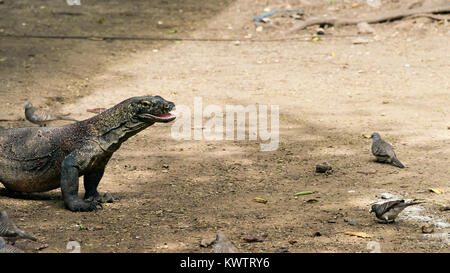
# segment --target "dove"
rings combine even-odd
[[[8,244],[7,243],[4,239],[5,238],[0,237],[0,253],[23,253],[25,252],[20,249]]]
[[[391,145],[383,140],[378,133],[374,133],[371,135],[372,143],[372,148],[371,146],[372,154],[376,157],[376,161],[390,163],[400,168],[404,168],[404,165],[398,160],[394,151]]]
[[[226,238],[224,234],[220,232],[217,236],[216,239],[216,244],[214,248],[214,253],[239,253],[239,250]]]
[[[369,212],[370,213],[375,212],[377,218],[385,222],[386,223],[390,223],[394,222],[399,213],[401,213],[405,208],[409,206],[424,203],[422,202],[414,202],[406,203],[405,200],[401,199],[402,200],[397,200],[389,201],[379,204],[373,204]]]
[[[25,114],[26,119],[32,123],[37,124],[42,127],[45,127],[48,123],[52,121],[59,120],[78,121],[76,120],[71,118],[65,117],[61,115],[48,112],[38,109],[37,109],[28,101],[27,100],[24,104]]]
[[[3,237],[9,240],[14,241],[20,238],[32,240],[33,241],[37,241],[37,239],[25,233],[24,231],[17,227],[17,226],[8,216],[5,210],[1,211],[0,212],[0,237]]]

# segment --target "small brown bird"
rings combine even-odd
[[[17,227],[17,226],[8,216],[5,210],[1,211],[0,212],[0,237],[3,237],[10,241],[14,241],[21,238],[26,239],[32,240],[33,241],[37,241],[37,239],[25,233],[24,231]]]
[[[56,120],[60,120],[77,121],[77,120],[71,118],[65,117],[61,115],[48,112],[38,109],[37,109],[28,101],[27,100],[24,104],[25,114],[26,119],[29,121],[42,127],[45,127],[48,123]]]
[[[385,223],[390,223],[394,222],[399,213],[400,213],[407,207],[413,205],[424,203],[425,202],[414,202],[406,203],[405,200],[401,199],[402,200],[397,200],[389,201],[379,204],[373,204],[370,211],[368,212],[375,212],[377,218],[381,220]]]
[[[216,239],[216,244],[214,249],[214,253],[239,253],[239,250],[228,240],[224,234],[220,232],[217,236]]]

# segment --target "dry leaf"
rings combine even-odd
[[[295,195],[295,196],[306,195],[315,193],[315,191],[303,191],[301,192],[297,192]]]
[[[363,232],[345,232],[346,235],[355,236],[363,238],[369,238],[372,237],[368,234]]]
[[[254,200],[255,201],[259,203],[267,204],[265,203],[269,202],[265,199],[259,197],[255,197]]]
[[[439,194],[442,194],[442,190],[435,188],[428,188],[429,191]]]

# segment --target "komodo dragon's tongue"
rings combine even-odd
[[[156,116],[163,119],[170,119],[176,116],[170,113],[163,113],[165,114],[155,115]]]
[[[164,113],[166,114],[157,115],[155,116],[162,118],[170,118],[174,116],[173,114],[169,113]]]

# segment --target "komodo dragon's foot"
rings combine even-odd
[[[87,201],[80,199],[75,199],[67,202],[65,202],[65,206],[70,210],[74,212],[84,212],[93,211],[98,209],[98,206],[102,207],[100,203],[94,200],[95,201]]]
[[[92,196],[85,198],[85,202],[86,201],[90,202],[95,201],[99,203],[112,203],[119,200],[119,198],[114,196],[109,193],[106,193],[102,195],[98,194],[94,197],[95,196]]]

